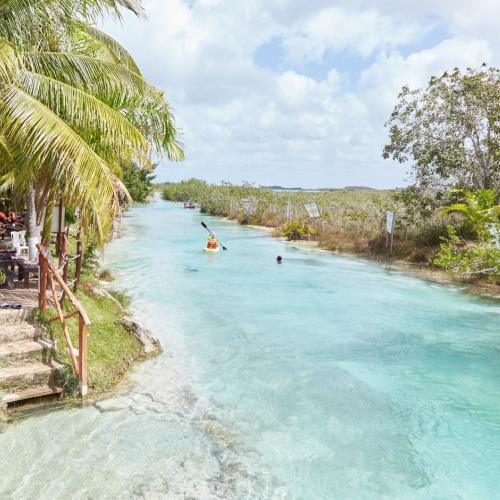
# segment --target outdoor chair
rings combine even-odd
[[[27,258],[28,254],[28,246],[27,246],[24,234],[25,234],[25,231],[19,232],[14,230],[11,234],[11,241],[13,246],[16,251],[16,258],[21,258],[24,254]]]

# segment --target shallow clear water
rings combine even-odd
[[[0,498],[193,498],[490,499],[499,495],[500,453],[500,306],[473,297],[456,288],[440,286],[382,268],[375,263],[293,247],[262,232],[208,217],[174,204],[159,202],[130,211],[105,257],[117,276],[116,284],[131,293],[137,315],[161,340],[166,353],[138,367],[132,375],[133,384],[115,397],[83,409],[71,409],[26,419],[9,426],[0,436]],[[211,256],[200,251],[206,237],[199,222],[204,219],[230,250]],[[278,253],[285,257],[281,267],[274,262]]]

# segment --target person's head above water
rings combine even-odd
[[[278,255],[276,260],[277,262],[277,263],[281,264],[282,262],[282,257],[279,255]]]

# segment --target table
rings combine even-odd
[[[31,262],[21,259],[17,259],[18,271],[18,277],[19,281],[24,280],[24,286],[29,289],[30,285],[30,273],[38,272],[39,264]]]

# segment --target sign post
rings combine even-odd
[[[395,216],[394,212],[390,211],[386,211],[386,248],[390,247],[390,254],[392,254],[393,250],[393,242],[395,222]]]

